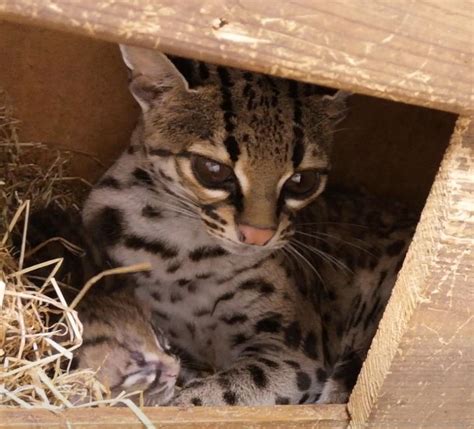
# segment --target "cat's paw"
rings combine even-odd
[[[144,400],[145,406],[169,405],[171,400],[178,389],[176,386],[177,372],[168,371],[168,372],[159,370],[156,375],[154,380],[144,392]]]

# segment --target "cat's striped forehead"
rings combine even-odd
[[[172,61],[188,82],[190,89],[199,90],[200,87],[217,87],[210,108],[221,112],[220,121],[216,121],[214,129],[214,140],[223,144],[232,163],[236,163],[243,155],[249,168],[256,165],[261,169],[265,160],[270,160],[273,166],[291,164],[296,167],[301,163],[306,152],[313,157],[324,155],[328,146],[323,133],[324,117],[318,117],[318,110],[311,101],[314,97],[333,94],[334,90],[274,77],[180,58],[172,57]],[[196,108],[206,108],[204,104]]]

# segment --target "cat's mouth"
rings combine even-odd
[[[259,245],[251,245],[239,242],[235,242],[227,238],[223,237],[219,237],[215,236],[215,238],[219,243],[222,248],[231,254],[242,256],[261,256],[272,252],[285,246],[286,243],[280,241],[280,240],[275,243],[271,242],[263,246]]]
[[[226,251],[231,254],[242,256],[261,256],[285,247],[289,243],[289,238],[293,235],[286,233],[283,237],[279,231],[264,245],[252,244],[248,244],[238,240],[238,235],[233,239],[220,234],[216,234],[212,229],[206,228],[207,232],[217,243],[222,248]]]

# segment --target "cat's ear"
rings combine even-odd
[[[352,95],[352,93],[340,90],[333,95],[326,95],[322,97],[323,101],[325,105],[325,111],[329,118],[336,124],[343,120],[346,116],[347,108],[347,98]]]
[[[124,45],[120,45],[120,48],[124,62],[131,71],[132,75],[130,85],[130,90],[133,96],[139,104],[144,112],[148,111],[152,105],[158,103],[165,93],[173,89],[177,90],[188,91],[189,87],[188,83],[178,70],[164,54],[154,50]]]

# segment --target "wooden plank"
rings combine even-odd
[[[26,22],[113,41],[159,48],[166,52],[341,88],[370,95],[461,113],[472,112],[474,108],[473,79],[473,65],[474,5],[472,0],[396,0],[362,1],[344,0],[339,1],[311,0],[288,1],[234,0],[221,1],[175,0],[0,0],[0,17],[19,22]]]
[[[474,121],[470,118],[460,118],[421,217],[415,236],[391,298],[349,403],[352,428],[413,427],[465,428],[474,426],[474,230]]]
[[[346,428],[348,423],[348,417],[345,405],[303,405],[299,406],[243,407],[207,407],[179,408],[169,407],[147,408],[143,409],[146,415],[157,428],[197,428],[201,429],[214,428],[232,429],[236,428],[255,429],[271,428],[275,429],[312,428],[316,429],[337,428]],[[5,408],[0,410],[0,428],[31,429],[35,428],[56,429],[71,428],[78,429],[96,427],[103,429],[114,429],[120,427],[134,429],[143,428],[142,424],[133,412],[127,408],[77,409],[71,409],[57,414],[44,410],[32,410]]]

